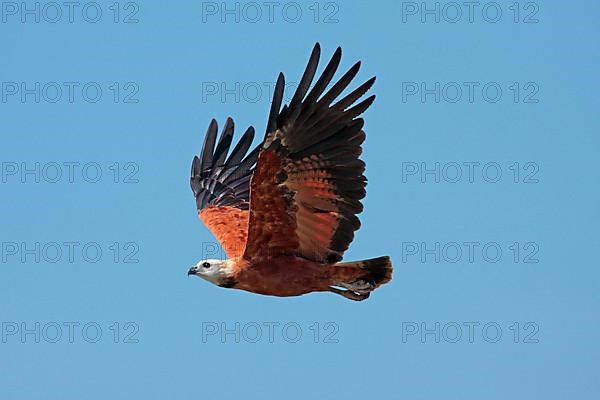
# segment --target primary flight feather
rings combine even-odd
[[[282,107],[284,76],[280,74],[276,83],[265,135],[261,144],[249,152],[255,133],[253,127],[249,127],[230,153],[234,130],[233,120],[228,118],[217,141],[218,126],[214,118],[208,128],[200,156],[193,159],[191,175],[191,187],[195,196],[199,217],[220,242],[229,258],[225,260],[202,260],[189,270],[188,275],[195,275],[221,286],[272,296],[295,296],[313,292],[329,291],[353,300],[364,300],[379,286],[391,280],[392,268],[389,256],[354,262],[340,262],[360,225],[357,215],[364,209],[360,201],[366,194],[365,163],[359,159],[364,139],[363,119],[357,118],[374,102],[374,95],[356,103],[373,85],[375,78],[370,79],[344,97],[336,101],[359,71],[359,61],[326,91],[340,63],[342,51],[339,47],[311,89],[320,56],[320,47],[318,42],[313,49],[306,69],[289,104]]]

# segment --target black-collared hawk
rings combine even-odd
[[[318,42],[313,49],[306,69],[289,104],[282,106],[285,81],[282,73],[277,79],[264,138],[256,148],[250,150],[254,136],[254,127],[249,127],[230,153],[234,130],[233,120],[228,118],[217,141],[217,121],[211,120],[200,155],[192,160],[191,187],[195,197],[199,217],[219,241],[228,256],[227,260],[202,260],[189,270],[188,275],[195,275],[220,286],[273,296],[297,296],[312,292],[332,292],[353,300],[364,300],[379,286],[391,280],[392,266],[388,256],[353,262],[340,262],[360,225],[357,215],[364,209],[360,201],[366,196],[365,163],[359,158],[365,138],[363,118],[357,118],[374,102],[374,95],[358,101],[373,85],[375,78],[370,79],[342,98],[338,99],[359,71],[359,61],[328,89],[341,60],[341,47],[337,49],[312,88],[320,56],[320,47]]]

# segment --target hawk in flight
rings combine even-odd
[[[359,159],[364,139],[363,119],[358,118],[374,101],[374,95],[354,104],[375,82],[374,76],[344,97],[336,100],[356,75],[360,67],[359,61],[325,92],[340,63],[341,51],[339,47],[309,92],[321,56],[318,42],[313,49],[306,69],[289,104],[281,106],[285,83],[283,73],[278,75],[264,139],[258,146],[249,152],[254,136],[254,127],[249,127],[230,153],[235,123],[228,117],[217,142],[217,122],[213,119],[208,127],[200,157],[194,157],[191,170],[191,187],[195,197],[199,217],[222,245],[229,260],[202,260],[188,270],[188,275],[195,275],[222,287],[234,288],[265,295],[282,296],[297,296],[312,292],[332,292],[353,300],[364,300],[379,286],[391,280],[392,266],[388,256],[353,262],[340,262],[360,225],[357,215],[364,209],[360,201],[366,194],[365,163]]]

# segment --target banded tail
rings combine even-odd
[[[389,256],[384,256],[366,260],[338,263],[330,266],[331,282],[330,291],[341,295],[352,300],[359,301],[367,299],[370,295],[370,293],[382,285],[389,282],[392,278],[393,267]]]

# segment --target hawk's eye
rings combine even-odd
[[[210,263],[208,262],[203,262],[202,266],[205,268],[209,268],[210,267]]]

